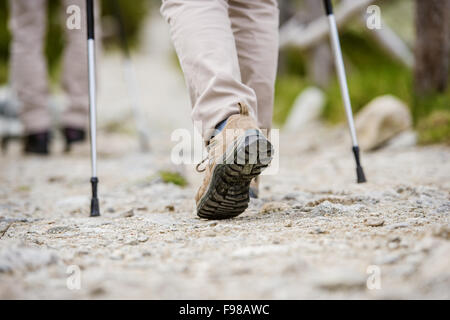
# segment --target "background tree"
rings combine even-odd
[[[416,12],[415,21],[416,31],[415,62],[414,83],[416,94],[420,96],[436,92],[443,92],[447,89],[449,70],[450,44],[450,0],[416,0]]]

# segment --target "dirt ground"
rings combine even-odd
[[[149,77],[150,89],[143,91],[143,101],[156,101],[165,110],[150,108],[148,117],[152,132],[152,152],[144,155],[138,151],[137,139],[125,129],[112,129],[102,122],[98,141],[101,217],[88,218],[90,189],[90,166],[88,145],[81,146],[69,155],[63,153],[60,139],[56,135],[52,158],[22,157],[19,144],[13,144],[7,154],[0,156],[0,298],[84,299],[115,298],[160,299],[259,299],[344,298],[356,299],[409,298],[450,299],[450,148],[445,146],[416,147],[406,146],[388,147],[372,153],[363,153],[363,163],[369,183],[356,185],[354,167],[345,128],[330,129],[319,125],[293,134],[281,133],[279,149],[279,174],[263,176],[260,199],[252,201],[246,213],[232,220],[208,221],[195,217],[193,196],[202,177],[189,165],[183,169],[190,184],[184,188],[155,179],[158,170],[170,168],[170,151],[174,144],[168,135],[174,127],[189,127],[189,106],[182,79],[175,72],[164,74],[158,71],[158,77]],[[112,113],[117,116],[124,93],[115,87],[116,82],[106,82],[100,102],[99,121]],[[162,68],[156,45],[135,59],[150,64],[149,68]],[[104,63],[104,74],[111,75],[118,58],[112,55]],[[143,66],[137,70],[138,78],[148,76]],[[151,30],[158,33],[160,24]]]

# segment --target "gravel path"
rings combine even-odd
[[[64,155],[58,138],[52,158],[22,157],[18,145],[13,145],[8,154],[1,156],[0,187],[0,298],[145,298],[160,299],[198,298],[273,299],[322,298],[450,298],[450,148],[444,146],[388,148],[362,156],[369,183],[361,185],[354,183],[354,169],[345,128],[330,129],[318,126],[291,135],[281,134],[279,173],[262,178],[261,199],[253,201],[244,214],[232,220],[206,221],[195,217],[193,195],[202,178],[190,165],[184,168],[190,185],[183,188],[163,182],[155,176],[158,171],[170,167],[169,154],[174,144],[165,132],[189,122],[179,115],[170,115],[185,97],[181,80],[174,71],[162,77],[160,87],[173,80],[180,89],[171,103],[166,91],[152,93],[152,99],[167,106],[169,113],[150,111],[164,129],[152,135],[152,153],[146,154],[137,153],[137,139],[125,130],[108,128],[106,120],[99,135],[99,174],[102,217],[89,218],[89,147],[81,146],[70,155]],[[104,66],[117,64],[117,57],[106,58]],[[117,100],[111,110],[119,110]]]

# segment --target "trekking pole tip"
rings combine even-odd
[[[358,146],[356,144],[352,149],[354,156],[356,164],[357,182],[358,183],[362,183],[367,182],[363,169],[360,162],[360,151]]]
[[[357,183],[363,183],[367,182],[363,169],[361,166],[357,166],[356,170],[357,174]]]
[[[91,209],[90,216],[93,217],[100,216],[99,202],[98,198],[92,198],[91,201]]]
[[[92,177],[91,180],[92,190],[92,194],[90,216],[93,217],[100,216],[99,199],[98,201],[97,192],[98,178],[94,177]]]

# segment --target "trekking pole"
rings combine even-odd
[[[360,154],[353,117],[345,70],[339,38],[336,21],[333,12],[331,0],[324,0],[324,4],[326,13],[327,14],[330,31],[330,35],[336,69],[343,101],[345,108],[347,120],[352,141],[352,148],[356,164],[357,182],[360,183],[366,182],[366,180],[363,169],[360,162]]]
[[[97,195],[97,184],[98,186],[97,169],[96,136],[96,79],[95,58],[94,13],[94,9],[93,0],[86,0],[87,16],[87,30],[88,64],[89,88],[89,110],[90,132],[91,156],[91,178],[92,194],[90,216],[92,217],[100,215],[99,202]]]
[[[143,116],[142,115],[138,97],[136,76],[131,59],[124,21],[120,8],[119,2],[118,0],[114,0],[113,3],[114,14],[116,17],[118,23],[121,46],[124,60],[124,76],[127,87],[128,94],[131,101],[133,113],[137,130],[138,131],[140,148],[142,152],[147,152],[150,150],[149,141],[149,135],[145,125]]]

